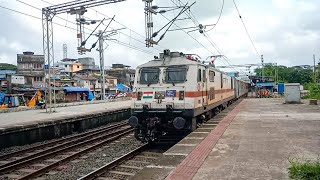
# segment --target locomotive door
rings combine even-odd
[[[202,70],[202,103],[203,101],[202,105],[205,106],[209,105],[208,104],[208,92],[207,88],[208,90],[207,85],[207,69],[205,68],[203,69]]]

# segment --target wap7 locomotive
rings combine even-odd
[[[148,142],[153,141],[170,131],[195,130],[198,124],[212,117],[231,103],[236,99],[247,94],[248,88],[246,83],[228,75],[214,68],[213,64],[206,64],[199,61],[194,55],[190,55],[177,52],[171,52],[165,49],[164,53],[160,53],[160,57],[146,63],[137,67],[135,79],[135,84],[131,107],[132,111],[132,115],[129,119],[129,124],[135,128],[135,137],[142,142]]]

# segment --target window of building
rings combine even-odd
[[[201,82],[201,69],[198,69],[197,80],[199,82]]]
[[[113,84],[112,85],[114,84],[114,80],[109,80],[109,84]]]
[[[65,65],[65,68],[69,67],[67,66],[69,65]]]
[[[79,64],[77,67],[78,68],[80,68]]]
[[[43,77],[34,77],[34,81],[37,82],[42,82],[43,81]]]
[[[215,74],[215,72],[213,71],[209,71],[209,80],[210,82],[214,82]]]

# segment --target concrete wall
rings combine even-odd
[[[126,119],[130,117],[130,109],[125,109],[117,111],[109,112],[103,112],[96,114],[90,114],[83,116],[65,119],[54,120],[54,121],[35,124],[23,127],[17,127],[9,129],[0,130],[0,149],[7,148],[13,146],[19,146],[52,139],[61,137],[69,135],[75,132],[82,132],[85,130],[95,128],[113,122],[117,122]]]

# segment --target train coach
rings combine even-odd
[[[165,50],[160,56],[148,62],[137,67],[136,71],[134,91],[131,105],[132,115],[129,119],[129,124],[135,128],[135,137],[142,142],[148,142],[153,141],[170,131],[179,131],[186,130],[191,131],[195,130],[198,124],[212,117],[230,104],[235,100],[247,94],[248,90],[246,83],[228,75],[225,73],[216,69],[212,65],[201,62],[195,55],[172,52]]]

